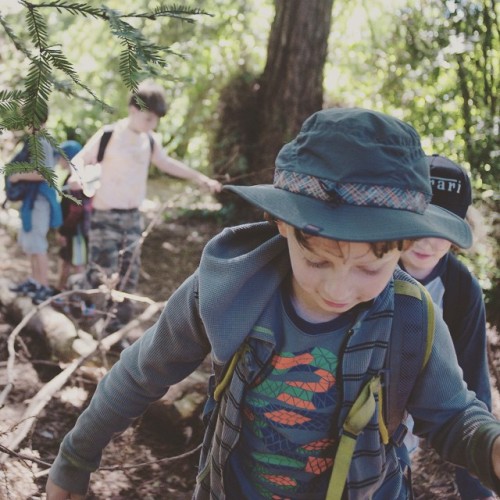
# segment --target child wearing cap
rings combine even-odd
[[[78,204],[68,198],[62,198],[61,203],[63,222],[58,231],[60,248],[59,252],[60,260],[58,290],[65,290],[69,276],[73,273],[83,273],[87,260],[88,233],[90,226],[90,219],[92,206],[90,198],[84,195],[82,189],[71,189],[68,182],[71,176],[71,160],[82,148],[81,144],[74,140],[69,140],[62,143],[60,147],[67,157],[60,156],[58,162],[64,169],[66,173],[62,188],[63,193],[68,194],[82,203]]]
[[[451,243],[443,238],[424,238],[416,241],[409,249],[402,252],[400,262],[402,268],[426,287],[434,301],[443,312],[443,317],[449,329],[459,364],[463,371],[463,377],[469,389],[491,410],[491,391],[488,372],[485,308],[481,287],[476,279],[451,251]],[[437,155],[427,156],[433,195],[431,202],[448,210],[465,219],[472,200],[472,190],[469,177],[465,169],[447,158]],[[455,476],[458,489],[463,500],[494,498],[492,492],[482,486],[478,480],[470,476],[465,469],[457,467]],[[410,449],[415,441],[411,439],[411,434],[406,442]]]
[[[394,283],[397,277],[421,292],[426,290],[396,266],[402,250],[412,244],[407,240],[439,236],[465,248],[471,244],[471,230],[461,218],[430,203],[431,193],[428,168],[417,132],[406,123],[377,112],[360,109],[326,109],[308,118],[296,138],[284,146],[277,156],[274,185],[227,187],[264,210],[273,221],[228,228],[206,245],[197,271],[171,296],[158,322],[121,354],[121,358],[100,383],[91,402],[64,440],[47,480],[47,500],[57,500],[86,494],[91,472],[99,466],[102,450],[116,432],[122,431],[152,403],[191,372],[210,354],[218,384],[210,383],[205,418],[207,424],[194,499],[276,498],[309,499],[337,498],[390,500],[410,498],[410,488],[392,445],[382,443],[384,411],[371,383],[384,369],[387,350],[391,341],[395,302]],[[416,421],[415,432],[429,440],[445,459],[467,468],[484,483],[500,491],[500,424],[465,386],[445,322],[436,314],[429,360],[419,373],[406,405]],[[350,465],[345,465],[342,443],[353,436],[342,428],[360,394],[368,396],[362,406],[369,421],[356,440]],[[348,480],[335,480],[345,472]]]

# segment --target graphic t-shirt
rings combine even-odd
[[[330,477],[333,463],[333,448],[335,444],[332,435],[333,414],[338,400],[336,378],[339,353],[343,341],[351,322],[351,315],[346,315],[328,322],[317,324],[309,323],[298,317],[285,293],[283,300],[283,330],[279,336],[277,350],[266,373],[249,388],[242,409],[243,431],[237,448],[230,459],[230,470],[227,479],[231,493],[230,498],[249,499],[261,498],[277,500],[290,498],[310,500],[324,498]],[[236,484],[240,485],[236,492]]]

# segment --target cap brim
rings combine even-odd
[[[269,185],[241,186],[226,185],[224,189],[230,190],[249,202],[261,208],[272,216],[309,233],[336,240],[366,242],[386,241],[432,237],[443,238],[462,248],[469,248],[472,244],[472,235],[470,227],[463,219],[443,208],[430,204],[423,215],[404,210],[374,207],[363,207],[345,204],[337,206],[306,196],[289,192]]]

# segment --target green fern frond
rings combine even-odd
[[[88,4],[72,2],[72,3],[61,1],[50,2],[37,4],[32,7],[39,8],[49,7],[52,8],[56,8],[59,12],[66,11],[74,15],[78,15],[89,16],[96,18],[102,18],[103,16],[102,9],[89,6]]]
[[[10,26],[0,14],[0,23],[8,37],[12,42],[17,50],[18,50],[22,53],[28,58],[32,57],[30,52],[24,43],[17,37],[13,31]]]
[[[17,109],[22,102],[24,94],[21,90],[0,90],[0,112],[13,111]]]
[[[144,18],[154,20],[160,17],[168,17],[191,23],[196,21],[191,17],[201,15],[212,15],[201,9],[174,4],[168,6],[164,4],[161,4],[150,12],[140,13],[133,13],[122,16],[123,17],[131,17]]]
[[[51,81],[51,68],[44,56],[36,58],[31,62],[25,82],[25,97],[22,109],[22,114],[26,121],[25,125],[31,125],[37,129],[43,122],[43,118],[46,114],[47,110],[47,105],[52,86]]]
[[[44,50],[47,58],[52,64],[56,68],[60,70],[72,79],[76,83],[81,83],[78,75],[71,64],[63,53],[59,48],[49,47]]]
[[[26,121],[19,110],[19,108],[12,113],[8,112],[5,116],[2,116],[0,127],[4,128],[8,130],[22,130],[26,125]]]
[[[136,57],[133,51],[128,44],[124,43],[126,48],[121,52],[119,60],[119,72],[126,87],[132,92],[137,90],[139,65]]]
[[[6,177],[18,173],[30,173],[35,171],[35,167],[33,163],[27,162],[12,162],[4,166],[2,170]]]
[[[47,30],[47,25],[45,20],[35,7],[30,3],[28,9],[26,13],[26,23],[31,40],[36,48],[42,48],[46,46],[48,37]]]
[[[33,96],[40,95],[47,99],[50,93],[51,84],[50,80],[51,74],[51,67],[46,57],[43,54],[39,57],[35,57],[31,62],[29,66],[25,81],[25,93],[28,99]]]

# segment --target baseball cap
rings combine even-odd
[[[454,213],[464,219],[468,208],[472,202],[472,191],[470,179],[465,169],[447,158],[436,154],[426,157],[429,165],[431,185],[433,193],[431,203],[446,209]]]

